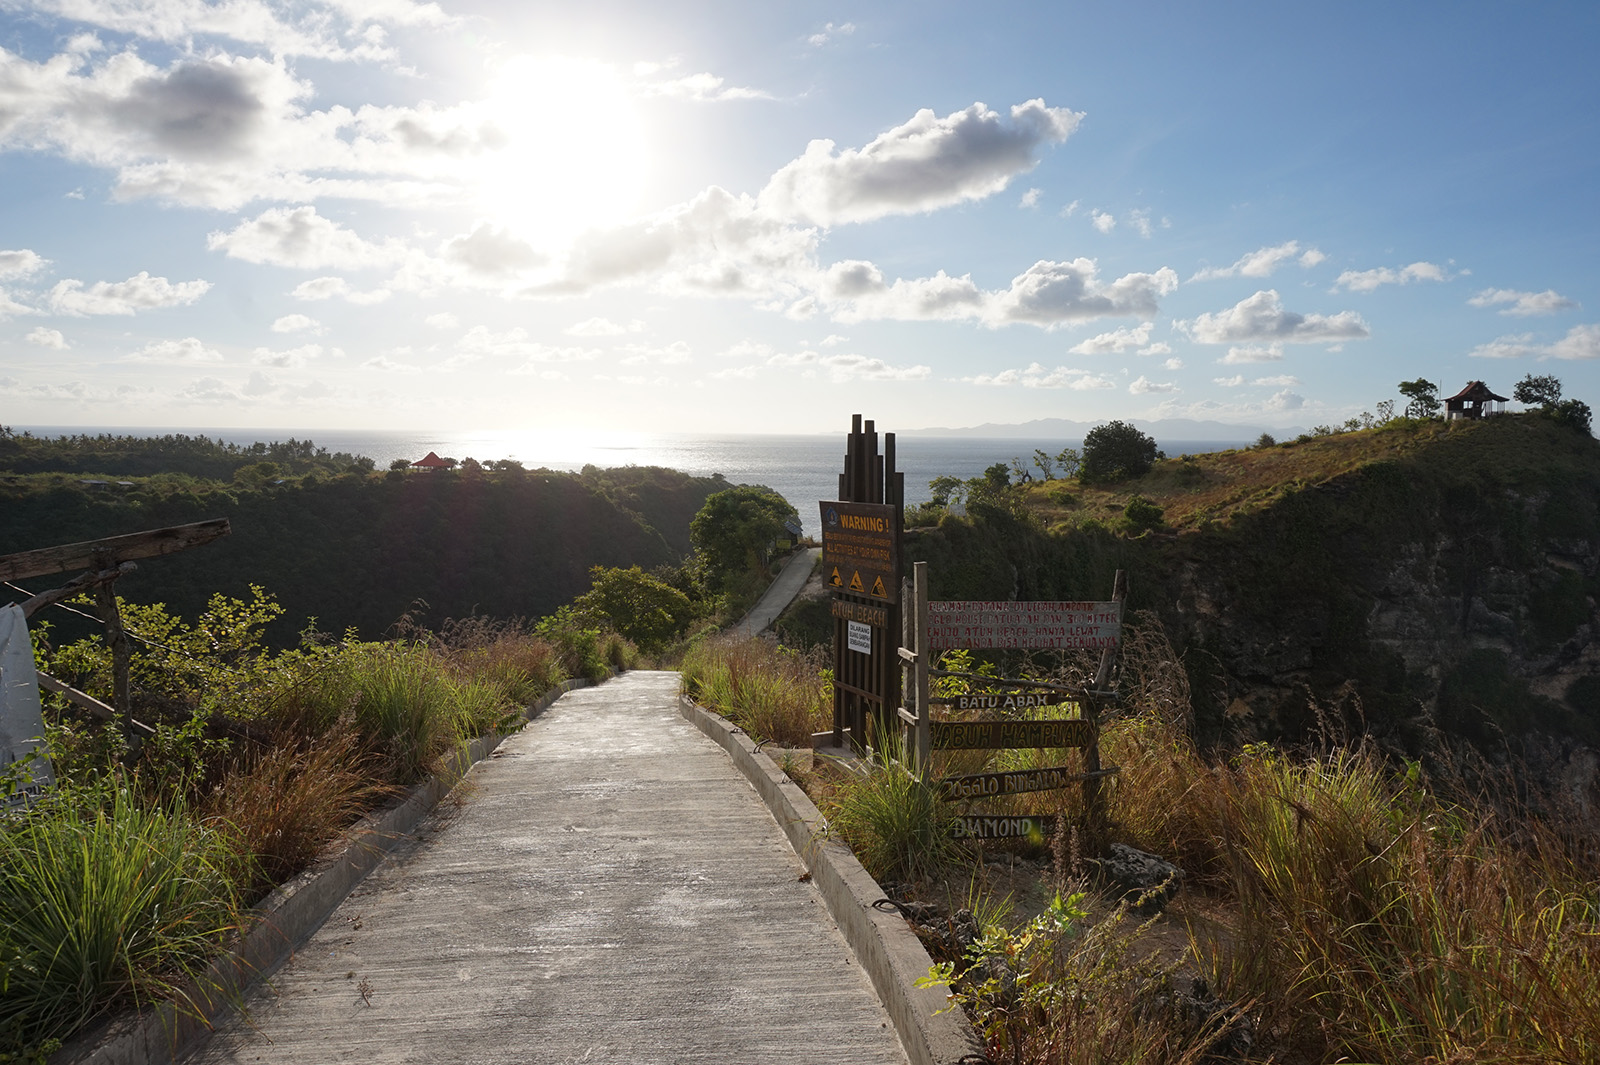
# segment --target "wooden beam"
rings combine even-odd
[[[228,534],[230,530],[228,519],[222,518],[180,526],[151,530],[103,539],[0,556],[0,580],[12,580],[91,568],[109,568],[122,561],[166,555],[208,543]]]
[[[46,606],[71,598],[87,588],[103,583],[107,583],[136,569],[136,563],[124,562],[115,568],[96,572],[89,572],[81,575],[62,587],[37,594],[20,604],[24,617],[31,617]]]
[[[71,702],[106,720],[115,720],[115,711],[109,705],[45,673],[40,672],[36,674],[40,687],[63,695]],[[155,730],[149,726],[130,718],[132,725],[146,734],[155,735]]]

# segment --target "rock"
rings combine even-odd
[[[1110,847],[1110,857],[1100,860],[1100,868],[1107,878],[1123,889],[1124,896],[1132,900],[1131,907],[1134,913],[1143,916],[1152,916],[1161,912],[1169,901],[1177,895],[1184,874],[1178,867],[1156,856],[1119,843],[1112,843]]]

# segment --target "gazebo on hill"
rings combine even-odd
[[[1509,399],[1494,393],[1481,381],[1471,381],[1456,395],[1445,400],[1446,420],[1473,419],[1504,412],[1504,405]]]
[[[412,463],[412,468],[418,468],[430,470],[449,468],[451,464],[438,456],[431,450],[425,457]]]

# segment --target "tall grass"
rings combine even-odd
[[[307,736],[326,736],[338,731],[354,731],[380,763],[383,778],[400,784],[411,783],[426,775],[438,758],[460,741],[510,726],[518,709],[503,687],[487,680],[450,675],[424,647],[415,644],[355,644],[319,663],[300,683],[284,693],[276,712],[279,718]]]
[[[64,802],[47,803],[0,829],[0,1052],[25,1052],[48,1038],[64,1036],[115,1006],[177,995],[185,978],[197,973],[224,934],[237,926],[241,861],[225,833],[202,825],[179,803],[160,808],[139,804],[130,788],[118,787],[103,808],[70,809]]]
[[[830,830],[842,837],[869,874],[879,881],[916,881],[939,874],[946,866],[967,854],[967,848],[951,837],[956,815],[954,806],[942,799],[927,779],[911,770],[903,743],[882,745],[872,762],[839,782],[820,802]]]
[[[691,644],[680,667],[685,693],[739,725],[752,736],[784,746],[810,748],[812,734],[832,726],[831,693],[819,676],[828,659],[821,649],[801,654],[760,638],[713,637]]]

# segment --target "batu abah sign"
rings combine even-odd
[[[1116,647],[1120,632],[1123,605],[1118,601],[1100,602],[929,601],[929,637],[932,648],[938,650],[956,648],[989,649],[1103,649]]]

